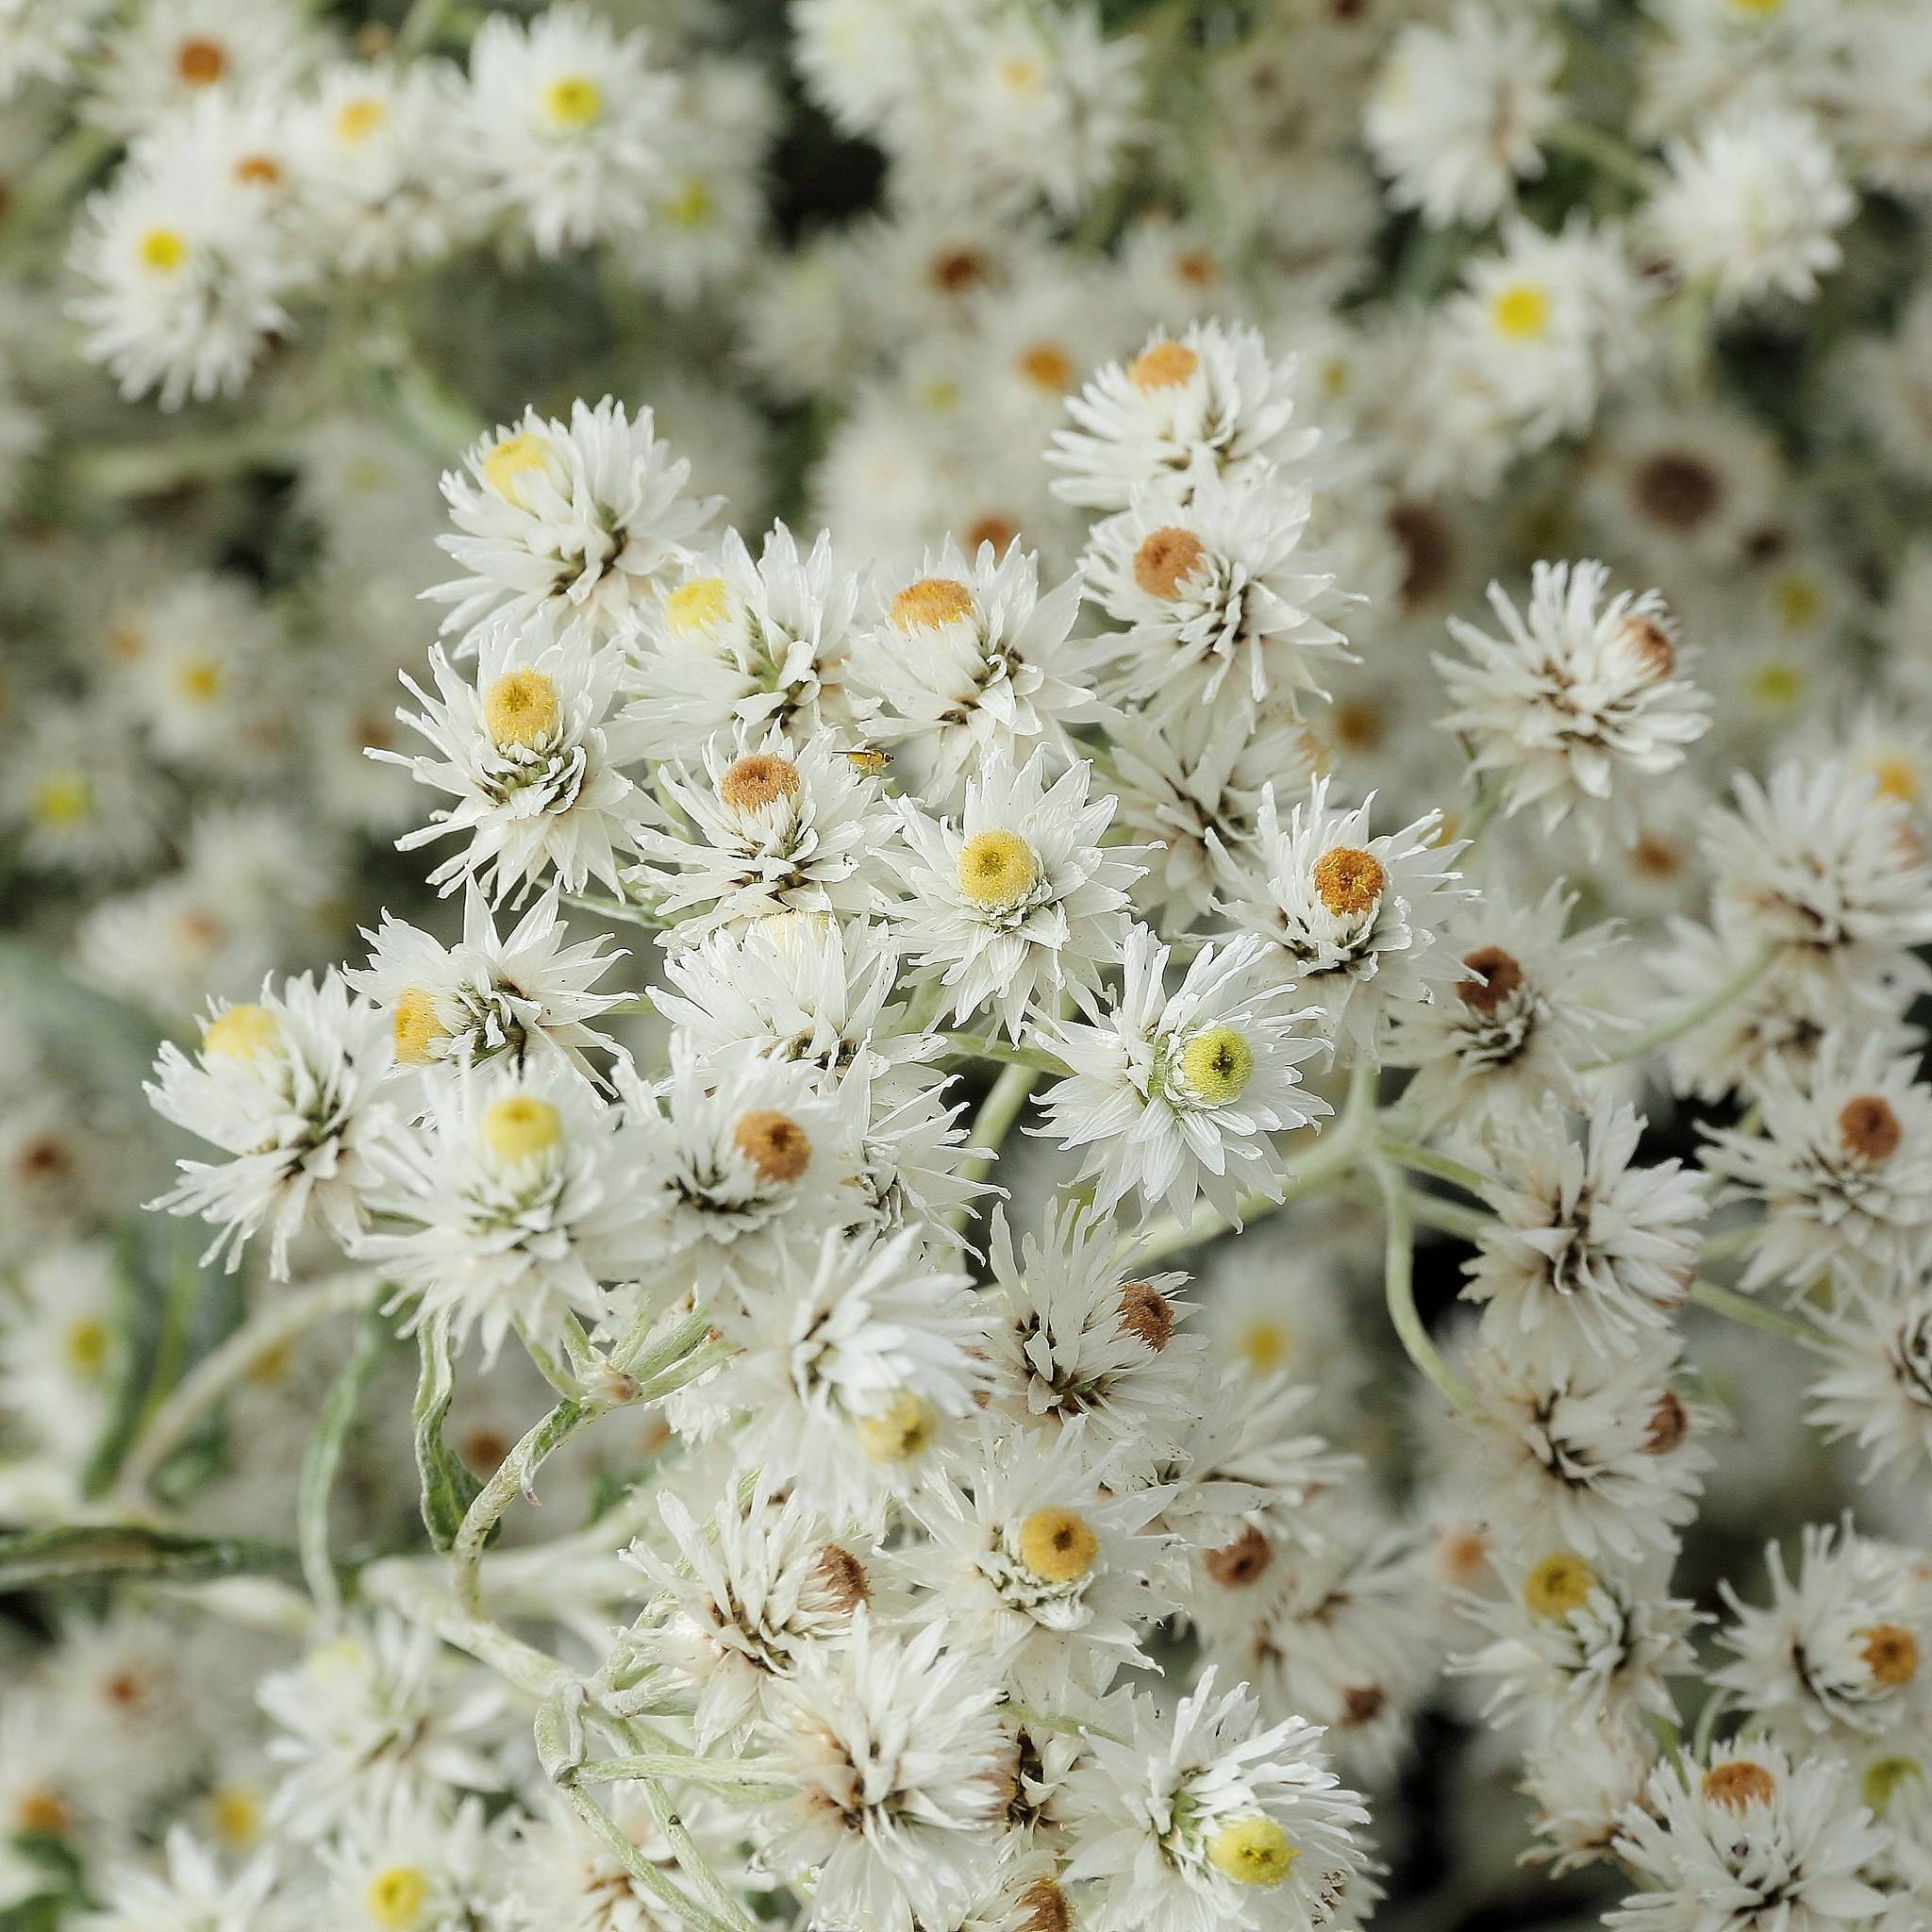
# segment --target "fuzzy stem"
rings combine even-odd
[[[1613,134],[1580,121],[1564,121],[1542,137],[1545,146],[1579,158],[1641,194],[1649,195],[1658,184],[1658,172],[1643,156]]]
[[[982,1180],[991,1169],[999,1147],[1020,1115],[1041,1071],[1030,1065],[1017,1063],[1007,1066],[984,1100],[975,1118],[969,1142],[984,1151],[961,1164],[960,1178],[974,1182]],[[951,1224],[961,1227],[974,1210],[970,1202],[955,1211]]]
[[[420,1559],[391,1557],[370,1565],[361,1572],[359,1581],[365,1597],[433,1630],[443,1641],[472,1656],[531,1697],[541,1701],[569,1675],[560,1662],[507,1632],[493,1621],[462,1608],[424,1573]]]
[[[767,1793],[779,1793],[789,1789],[777,1768],[725,1759],[710,1759],[671,1752],[633,1754],[609,1759],[589,1761],[574,1769],[573,1777],[588,1783],[606,1783],[640,1779],[675,1779],[720,1790],[752,1788]]]
[[[1748,963],[1704,1000],[1584,1068],[1584,1072],[1595,1072],[1647,1057],[1687,1034],[1751,990],[1781,957],[1782,946],[1771,945],[1758,952]]]
[[[599,1407],[581,1401],[567,1400],[557,1405],[527,1432],[472,1501],[450,1551],[458,1600],[465,1611],[480,1610],[479,1563],[489,1535],[519,1493],[529,1494],[531,1482],[541,1461],[600,1411]]]
[[[1480,1199],[1487,1198],[1488,1191],[1501,1185],[1496,1178],[1476,1168],[1432,1150],[1385,1136],[1378,1136],[1376,1144],[1378,1153],[1399,1165],[1448,1183]]]
[[[1379,1150],[1374,1158],[1374,1172],[1383,1195],[1387,1223],[1385,1251],[1385,1298],[1391,1324],[1409,1358],[1455,1407],[1466,1414],[1477,1412],[1478,1406],[1472,1392],[1455,1374],[1428,1336],[1413,1297],[1413,1230],[1408,1191],[1392,1160]]]
[[[1822,1333],[1809,1322],[1765,1306],[1739,1292],[1700,1277],[1692,1283],[1688,1298],[1699,1306],[1734,1322],[1803,1343],[1815,1344],[1823,1341]]]
[[[1126,1742],[1120,1735],[1098,1724],[1044,1711],[1034,1706],[1009,1701],[1001,1707],[1003,1714],[1028,1727],[1050,1730],[1080,1738],[1096,1737],[1117,1744]]]
[[[1039,1072],[1063,1075],[1070,1070],[1063,1061],[1044,1048],[1014,1044],[1001,1040],[981,1038],[971,1034],[954,1031],[941,1031],[937,1035],[950,1055],[999,1061],[1010,1067],[1029,1068]]]
[[[637,1883],[688,1922],[698,1932],[739,1932],[739,1928],[687,1894],[667,1874],[644,1858],[601,1807],[574,1783],[564,1782],[558,1787],[576,1815],[620,1861]]]

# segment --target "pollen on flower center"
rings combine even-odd
[[[664,600],[663,616],[664,628],[674,637],[689,637],[711,630],[724,622],[729,611],[729,594],[724,579],[713,576],[691,579],[670,592]]]
[[[1209,1841],[1207,1850],[1209,1862],[1224,1874],[1245,1886],[1273,1887],[1284,1877],[1299,1853],[1280,1825],[1262,1816],[1234,1820],[1221,1828]]]
[[[1910,1682],[1917,1672],[1918,1643],[1912,1632],[1901,1625],[1882,1622],[1858,1630],[1859,1653],[1876,1682],[1889,1689],[1897,1689]]]
[[[69,1368],[76,1374],[87,1377],[97,1375],[107,1359],[109,1335],[108,1324],[98,1318],[87,1318],[75,1322],[68,1327],[62,1339],[62,1352]]]
[[[1073,358],[1062,347],[1050,341],[1030,345],[1018,358],[1018,367],[1025,378],[1041,389],[1052,393],[1063,392],[1072,385],[1074,373]]]
[[[362,96],[348,100],[338,108],[333,125],[337,139],[347,144],[359,144],[377,129],[387,118],[388,108],[384,101],[373,96]]]
[[[901,1461],[921,1454],[931,1441],[934,1426],[933,1411],[914,1391],[902,1390],[893,1393],[877,1412],[858,1418],[854,1426],[867,1457],[876,1464]]]
[[[515,488],[516,480],[525,472],[545,467],[550,454],[545,439],[534,432],[525,431],[506,436],[493,444],[482,458],[479,467],[484,483],[497,494],[514,505],[522,506]]]
[[[819,1581],[839,1607],[847,1611],[858,1608],[871,1601],[871,1587],[863,1562],[841,1544],[829,1541],[821,1547],[814,1567]]]
[[[798,769],[790,759],[769,753],[752,753],[739,758],[726,768],[718,780],[718,794],[724,806],[736,812],[758,811],[781,800],[797,799],[803,786]]]
[[[595,81],[584,75],[562,75],[551,81],[544,92],[545,110],[552,123],[559,127],[581,128],[595,124],[602,114],[602,92]]]
[[[1246,1587],[1258,1579],[1272,1566],[1273,1551],[1266,1536],[1257,1526],[1250,1524],[1233,1542],[1207,1553],[1202,1559],[1204,1566],[1216,1583],[1225,1588],[1238,1589]]]
[[[426,988],[413,985],[403,988],[396,997],[391,1020],[394,1053],[399,1063],[414,1066],[427,1065],[433,1058],[432,1049],[436,1041],[447,1037],[448,1030],[438,1018],[433,995]]]
[[[44,827],[70,826],[86,823],[92,815],[92,788],[86,777],[79,774],[56,774],[43,776],[33,788],[30,808],[34,822]]]
[[[1291,1338],[1286,1324],[1275,1318],[1254,1320],[1242,1332],[1238,1350],[1248,1366],[1257,1372],[1265,1374],[1288,1358],[1291,1346]]]
[[[1524,1604],[1535,1615],[1555,1620],[1564,1619],[1586,1604],[1597,1579],[1591,1567],[1582,1557],[1561,1550],[1547,1556],[1529,1572],[1523,1588]]]
[[[1625,619],[1622,632],[1623,640],[1646,675],[1656,679],[1669,677],[1675,666],[1675,646],[1668,631],[1652,617],[1633,616]]]
[[[177,76],[192,87],[205,87],[219,81],[227,69],[227,57],[225,49],[219,42],[205,37],[192,37],[183,41],[175,47],[175,65]]]
[[[963,843],[958,858],[958,879],[960,891],[971,904],[989,910],[1004,910],[1019,905],[1033,890],[1039,879],[1039,861],[1028,842],[1017,833],[1005,830],[987,830],[974,835]]]
[[[1776,1784],[1773,1774],[1758,1763],[1746,1759],[1732,1759],[1714,1766],[1702,1777],[1701,1788],[1704,1797],[1709,1802],[1740,1812],[1749,1805],[1770,1803],[1775,1794]]]
[[[1313,867],[1313,882],[1323,905],[1336,917],[1356,917],[1370,911],[1377,905],[1387,880],[1382,864],[1371,853],[1358,848],[1336,847],[1324,854]]]
[[[366,1900],[371,1916],[387,1928],[403,1928],[411,1925],[420,1912],[426,1895],[427,1884],[422,1872],[414,1867],[395,1866],[381,1871],[370,1881]]]
[[[1491,300],[1491,316],[1497,332],[1509,340],[1525,341],[1540,337],[1547,327],[1551,304],[1547,291],[1532,284],[1515,283],[1500,289]]]
[[[1461,962],[1472,976],[1457,983],[1455,991],[1460,1002],[1482,1014],[1491,1014],[1523,985],[1524,976],[1520,963],[1503,948],[1487,945],[1466,955]]]
[[[141,237],[139,244],[140,260],[145,268],[158,272],[174,272],[184,263],[189,253],[187,242],[178,231],[164,226],[147,229]]]
[[[534,669],[521,668],[503,673],[487,688],[482,700],[483,722],[490,740],[499,750],[513,746],[532,748],[553,735],[560,720],[560,704],[555,685],[547,675]]]
[[[558,1144],[562,1137],[562,1119],[555,1107],[533,1094],[512,1093],[495,1100],[483,1112],[480,1134],[487,1148],[501,1163],[513,1164],[541,1154]]]
[[[1041,1877],[1029,1884],[1018,1898],[1017,1905],[1026,1915],[1019,1921],[1018,1932],[1070,1932],[1074,1923],[1072,1909],[1060,1886],[1051,1877]]]
[[[1838,1114],[1838,1127],[1846,1152],[1878,1165],[1890,1159],[1903,1141],[1903,1126],[1890,1104],[1879,1094],[1855,1096],[1846,1102]]]
[[[1133,560],[1133,575],[1138,587],[1149,595],[1171,601],[1177,597],[1182,581],[1190,575],[1204,554],[1204,544],[1191,531],[1176,526],[1162,526],[1150,533],[1140,544]]]
[[[1174,1334],[1174,1317],[1173,1308],[1166,1297],[1149,1284],[1142,1282],[1129,1282],[1121,1288],[1118,1305],[1120,1325],[1157,1354],[1164,1349]]]
[[[1869,769],[1876,790],[1881,796],[1910,805],[1919,803],[1924,793],[1925,782],[1922,771],[1912,760],[1901,754],[1874,758]]]
[[[966,585],[953,578],[932,577],[919,579],[900,591],[892,599],[889,616],[894,627],[905,633],[938,627],[968,617],[973,609],[973,595]]]
[[[1017,1546],[1020,1561],[1034,1576],[1050,1583],[1071,1583],[1090,1574],[1099,1551],[1099,1538],[1084,1517],[1069,1507],[1050,1507],[1030,1513],[1019,1525]]]
[[[20,1800],[15,1810],[15,1823],[21,1832],[57,1839],[65,1836],[74,1822],[67,1803],[56,1792],[47,1790],[29,1790]]]
[[[259,1835],[262,1820],[262,1804],[252,1791],[232,1787],[214,1791],[210,1804],[210,1816],[216,1834],[231,1845],[248,1845]]]
[[[1253,1052],[1241,1033],[1230,1026],[1219,1026],[1201,1033],[1188,1042],[1180,1057],[1180,1072],[1193,1093],[1210,1105],[1227,1105],[1240,1098],[1253,1072]]]
[[[1152,344],[1138,355],[1128,366],[1127,375],[1135,388],[1144,394],[1185,385],[1199,368],[1199,356],[1183,344],[1171,340],[1162,340]]]
[[[1924,1779],[1924,1773],[1921,1764],[1911,1757],[1899,1756],[1876,1759],[1868,1766],[1862,1775],[1860,1790],[1864,1802],[1876,1817],[1883,1815],[1893,1794],[1909,1778]]]
[[[276,1050],[280,1043],[280,1026],[274,1012],[258,1005],[240,1004],[228,1007],[206,1026],[201,1044],[202,1058],[252,1058]]]
[[[808,1136],[791,1118],[776,1109],[754,1109],[741,1116],[732,1130],[732,1143],[766,1183],[782,1184],[797,1180],[805,1172],[810,1162],[811,1143]]]

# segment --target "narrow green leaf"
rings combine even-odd
[[[185,1581],[241,1574],[299,1575],[298,1554],[286,1546],[241,1539],[207,1538],[134,1526],[79,1525],[50,1527],[0,1536],[0,1593],[123,1574]]]
[[[328,1392],[308,1444],[301,1472],[297,1508],[298,1541],[304,1574],[320,1614],[331,1620],[341,1611],[340,1591],[329,1552],[329,1506],[343,1446],[368,1384],[391,1334],[377,1297],[374,1297],[357,1325],[350,1354]]]
[[[442,1430],[456,1390],[446,1319],[434,1315],[424,1322],[418,1331],[421,1367],[412,1415],[416,1459],[421,1482],[423,1518],[436,1550],[446,1553],[453,1545],[467,1510],[483,1485],[445,1444]]]

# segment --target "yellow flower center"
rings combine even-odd
[[[955,579],[935,577],[917,580],[894,595],[890,611],[891,621],[897,629],[907,633],[941,626],[968,617],[973,609],[973,597],[967,586]]]
[[[1199,358],[1192,350],[1172,340],[1162,340],[1152,344],[1134,358],[1128,366],[1127,375],[1135,388],[1144,394],[1185,385],[1199,368]]]
[[[109,1341],[109,1331],[107,1324],[99,1318],[85,1318],[70,1324],[62,1337],[62,1353],[68,1368],[76,1375],[90,1378],[98,1375],[106,1362]]]
[[[1336,917],[1355,917],[1372,910],[1378,902],[1386,883],[1385,870],[1372,854],[1359,848],[1337,847],[1321,856],[1313,869],[1313,883],[1324,907]]]
[[[528,1093],[513,1093],[495,1100],[484,1111],[481,1122],[482,1141],[492,1156],[508,1166],[542,1154],[558,1144],[562,1137],[562,1121],[557,1108],[547,1102]]]
[[[1247,1084],[1253,1070],[1253,1053],[1242,1035],[1231,1026],[1220,1026],[1199,1034],[1188,1042],[1180,1057],[1180,1073],[1194,1094],[1210,1106],[1227,1105],[1238,1099]]]
[[[1747,690],[1759,704],[1774,709],[1788,709],[1798,704],[1804,695],[1805,680],[1802,672],[1788,664],[1771,663],[1758,668],[1748,680]]]
[[[974,835],[963,843],[957,863],[958,888],[968,902],[986,910],[1008,910],[1021,904],[1036,886],[1040,874],[1038,858],[1027,841],[1018,834],[1008,830],[987,830]]]
[[[586,75],[558,76],[549,84],[544,94],[545,110],[553,125],[562,128],[576,129],[590,126],[598,121],[602,112],[602,92],[596,82]]]
[[[812,1154],[809,1137],[790,1118],[776,1109],[754,1109],[741,1116],[731,1132],[733,1144],[765,1182],[775,1185],[795,1181],[807,1171]]]
[[[1146,593],[1163,600],[1176,599],[1181,584],[1196,567],[1204,553],[1204,544],[1192,532],[1177,526],[1163,526],[1150,533],[1138,547],[1133,561],[1133,574],[1137,586]]]
[[[36,824],[48,828],[69,827],[88,822],[92,817],[93,796],[91,784],[84,775],[76,773],[46,774],[34,785],[31,800],[31,815]]]
[[[876,1464],[905,1460],[922,1453],[931,1441],[935,1424],[933,1412],[921,1397],[909,1391],[900,1391],[891,1395],[880,1410],[856,1420],[855,1428],[866,1456]]]
[[[215,1834],[227,1843],[238,1846],[250,1844],[258,1837],[263,1808],[258,1798],[252,1792],[238,1787],[217,1789],[211,1795],[209,1812]]]
[[[1923,1765],[1913,1758],[1900,1756],[1876,1759],[1866,1768],[1861,1778],[1861,1795],[1866,1806],[1877,1816],[1882,1816],[1897,1790],[1910,1778],[1924,1779]]]
[[[1858,1631],[1860,1654],[1877,1683],[1889,1689],[1899,1689],[1911,1681],[1916,1673],[1919,1655],[1917,1641],[1912,1632],[1903,1626],[1883,1622]]]
[[[504,673],[489,686],[482,698],[483,720],[488,736],[497,748],[536,746],[553,735],[560,722],[560,705],[556,687],[547,675],[525,667]]]
[[[1289,1357],[1291,1350],[1291,1334],[1286,1324],[1274,1318],[1253,1321],[1242,1330],[1238,1346],[1242,1360],[1254,1371],[1263,1373],[1273,1370]]]
[[[730,596],[724,579],[714,576],[691,579],[670,592],[664,600],[663,620],[666,630],[675,637],[689,637],[712,630],[724,622],[730,611]]]
[[[782,800],[789,801],[798,798],[803,783],[795,763],[775,754],[753,753],[736,759],[720,776],[717,789],[721,802],[732,811],[741,813],[758,811]]]
[[[192,87],[205,87],[219,81],[225,72],[228,64],[226,52],[220,42],[204,37],[192,37],[179,42],[175,50],[175,66],[178,78]]]
[[[253,1058],[280,1048],[279,1025],[275,1013],[258,1005],[240,1004],[228,1007],[206,1026],[200,1046],[204,1060],[213,1058]]]
[[[1878,756],[1869,762],[1867,769],[1879,794],[1906,805],[1917,805],[1924,794],[1924,779],[1920,768],[1907,757],[1902,754]]]
[[[1035,1576],[1048,1583],[1071,1583],[1090,1574],[1099,1550],[1099,1539],[1083,1516],[1067,1507],[1046,1507],[1030,1513],[1020,1524],[1017,1541],[1020,1561]]]
[[[172,683],[178,695],[192,704],[210,704],[220,696],[225,681],[222,667],[216,660],[205,657],[186,658],[172,669]]]
[[[1064,348],[1051,342],[1040,342],[1027,347],[1016,359],[1021,375],[1037,387],[1051,393],[1063,393],[1072,384],[1075,371],[1073,358]]]
[[[1533,284],[1520,282],[1505,285],[1491,297],[1490,308],[1492,325],[1500,335],[1514,341],[1528,341],[1542,335],[1548,325],[1551,305],[1547,291]]]
[[[1701,1784],[1702,1793],[1708,1802],[1740,1813],[1751,1803],[1769,1803],[1775,1794],[1776,1784],[1772,1773],[1754,1761],[1740,1758],[1726,1761],[1714,1766],[1704,1775]]]
[[[672,225],[689,230],[702,226],[714,212],[715,201],[709,185],[700,177],[690,177],[661,205],[660,213]]]
[[[358,144],[368,139],[388,118],[387,104],[372,95],[346,100],[337,110],[333,125],[337,139],[347,145]]]
[[[1798,575],[1788,575],[1778,580],[1773,589],[1772,602],[1774,614],[1787,630],[1802,630],[1816,623],[1825,607],[1823,591],[1814,580]]]
[[[448,1035],[437,1014],[433,996],[425,987],[407,986],[397,995],[391,1019],[395,1058],[403,1065],[419,1066],[428,1064],[433,1058],[432,1049],[437,1041]]]
[[[517,479],[529,471],[546,467],[551,454],[546,439],[534,431],[525,431],[503,437],[484,455],[479,465],[484,484],[514,506],[523,507],[516,487]]]
[[[1208,1860],[1219,1871],[1241,1885],[1270,1888],[1281,1881],[1299,1854],[1281,1826],[1264,1816],[1234,1820],[1221,1828],[1208,1843]]]
[[[1597,1582],[1593,1570],[1584,1558],[1565,1550],[1546,1557],[1531,1570],[1523,1586],[1524,1602],[1533,1615],[1560,1621],[1584,1606]]]
[[[420,1912],[427,1893],[427,1882],[421,1871],[413,1867],[396,1866],[380,1871],[370,1883],[367,1894],[367,1905],[371,1916],[392,1932],[412,1924]]]
[[[139,257],[142,266],[157,273],[171,273],[183,266],[189,252],[187,242],[178,231],[163,227],[150,228],[142,234],[138,244]]]

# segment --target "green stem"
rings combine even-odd
[[[394,54],[400,59],[407,59],[419,55],[433,46],[448,0],[415,0],[397,33],[394,43]]]
[[[1479,1169],[1430,1149],[1385,1136],[1378,1136],[1376,1145],[1379,1153],[1401,1166],[1448,1183],[1478,1198],[1487,1198],[1488,1192],[1502,1186],[1498,1178]]]
[[[1003,1714],[1030,1728],[1050,1730],[1079,1738],[1095,1737],[1118,1744],[1127,1741],[1117,1733],[1098,1724],[1048,1712],[1030,1705],[1009,1701],[1001,1707]]]
[[[599,895],[565,893],[561,895],[563,903],[578,909],[657,930],[671,923],[645,907]]]
[[[329,1549],[329,1509],[333,1490],[348,1433],[390,1332],[373,1299],[356,1329],[352,1349],[326,1397],[306,1450],[299,1480],[297,1505],[298,1543],[305,1578],[319,1616],[327,1626],[339,1623],[341,1609],[341,1592]]]
[[[1820,1331],[1807,1321],[1765,1306],[1742,1294],[1700,1277],[1691,1284],[1689,1300],[1731,1321],[1803,1343],[1815,1344],[1824,1340]]]
[[[787,1789],[780,1768],[773,1765],[744,1763],[729,1759],[710,1759],[668,1752],[638,1754],[587,1762],[577,1767],[574,1776],[588,1783],[606,1783],[640,1779],[675,1779],[722,1790],[748,1787],[774,1793]]]
[[[1379,1149],[1374,1158],[1374,1172],[1382,1192],[1386,1216],[1385,1264],[1385,1298],[1391,1324],[1410,1359],[1455,1407],[1466,1414],[1477,1413],[1478,1407],[1473,1394],[1451,1369],[1427,1334],[1413,1297],[1413,1231],[1408,1190],[1392,1160]]]
[[[518,1493],[529,1493],[529,1485],[542,1461],[601,1410],[596,1406],[570,1399],[557,1405],[528,1431],[471,1502],[450,1552],[458,1601],[467,1612],[480,1610],[479,1565],[487,1539]]]
[[[1782,946],[1774,945],[1764,948],[1740,971],[1701,1002],[1643,1033],[1616,1051],[1588,1065],[1582,1071],[1594,1072],[1645,1058],[1694,1029],[1752,989],[1765,975],[1782,954]]]
[[[1463,847],[1462,858],[1474,846],[1497,814],[1504,802],[1507,787],[1503,779],[1494,777],[1478,782],[1476,798],[1465,824],[1457,829],[1457,836]]]
[[[364,1596],[432,1629],[443,1641],[472,1656],[529,1696],[541,1701],[569,1676],[561,1662],[508,1633],[493,1621],[462,1608],[423,1573],[420,1559],[391,1557],[364,1568],[359,1579]]]
[[[1006,1067],[980,1107],[968,1143],[984,1150],[960,1165],[961,1179],[976,1182],[983,1179],[992,1167],[997,1151],[1025,1106],[1029,1094],[1041,1073],[1037,1067],[1016,1063]],[[956,1209],[951,1222],[955,1229],[964,1224],[974,1210],[970,1202]]]
[[[269,1358],[312,1325],[367,1306],[379,1288],[375,1276],[364,1270],[330,1277],[309,1288],[281,1296],[209,1353],[149,1415],[125,1459],[117,1484],[119,1497],[133,1503],[204,1414]]]
[[[718,1917],[736,1932],[758,1932],[755,1923],[713,1870],[696,1845],[660,1784],[653,1780],[645,1785],[653,1813],[671,1846],[679,1866]],[[752,1793],[747,1789],[739,1794],[748,1800]],[[781,1791],[789,1792],[791,1787],[781,1787]]]
[[[1564,121],[1543,136],[1543,144],[1553,150],[1568,153],[1586,161],[1642,195],[1649,195],[1658,184],[1659,175],[1651,162],[1616,136],[1583,122]]]
[[[990,1039],[956,1031],[940,1031],[938,1037],[950,1054],[958,1057],[981,1058],[1002,1062],[1010,1067],[1031,1068],[1038,1072],[1064,1075],[1070,1071],[1066,1063],[1044,1048],[1013,1044],[1003,1040]]]
[[[567,1803],[595,1837],[616,1857],[638,1884],[682,1917],[699,1932],[739,1932],[739,1928],[684,1892],[667,1874],[644,1858],[601,1807],[575,1784],[565,1782],[558,1787]]]

